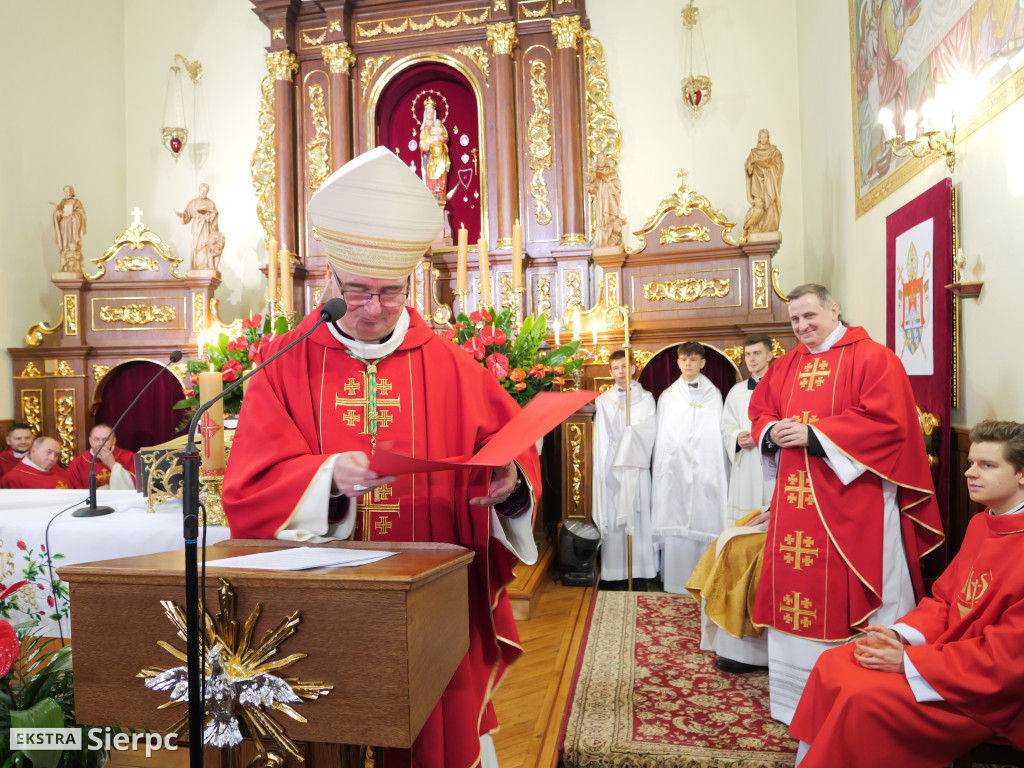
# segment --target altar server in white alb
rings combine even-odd
[[[726,512],[728,525],[735,526],[738,520],[760,510],[770,503],[774,487],[773,480],[765,478],[758,446],[751,434],[751,423],[748,413],[751,397],[757,384],[767,371],[772,359],[772,342],[769,336],[761,333],[746,339],[743,344],[745,362],[751,374],[749,378],[733,386],[725,400],[722,418],[722,432],[726,452],[731,463]]]
[[[658,567],[651,529],[651,463],[657,424],[656,404],[653,395],[632,379],[636,367],[628,363],[624,350],[617,350],[611,354],[609,361],[614,385],[597,398],[594,425],[594,464],[593,497],[594,522],[602,533],[601,558],[601,581],[619,581],[629,578],[629,537],[632,536],[632,575],[634,579],[651,579],[657,577]],[[626,398],[629,390],[629,422],[627,426]]]
[[[706,548],[726,528],[727,461],[721,437],[722,397],[718,389],[701,371],[706,364],[704,347],[698,342],[685,342],[677,348],[681,377],[661,394],[658,403],[657,435],[653,466],[652,523],[656,542],[662,545],[662,575],[665,592],[685,593],[688,580]]]

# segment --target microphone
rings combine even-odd
[[[117,420],[98,450],[94,452],[90,463],[89,486],[89,497],[88,506],[83,506],[71,514],[75,517],[90,517],[107,515],[114,512],[114,508],[107,506],[97,506],[97,485],[95,465],[99,454],[114,435],[117,428],[125,417],[148,389],[167,368],[168,366],[181,360],[182,356],[181,350],[176,349],[170,354],[168,363],[164,364],[136,396]]]
[[[233,382],[214,397],[199,406],[189,424],[187,444],[182,459],[182,489],[185,568],[187,681],[188,689],[188,714],[190,765],[194,768],[203,766],[205,705],[200,695],[201,678],[204,665],[200,652],[199,589],[197,567],[197,549],[199,514],[199,455],[194,438],[200,418],[210,407],[311,334],[324,322],[334,323],[347,313],[347,305],[342,298],[331,298],[321,307],[319,319],[304,333],[296,338],[244,376]]]

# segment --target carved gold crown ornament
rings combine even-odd
[[[177,162],[188,141],[189,132],[185,113],[182,76],[182,67],[186,70],[195,89],[199,86],[202,76],[202,65],[197,61],[191,61],[179,54],[175,54],[174,61],[169,71],[165,102],[164,118],[161,130],[162,143]]]
[[[245,737],[251,738],[265,765],[271,753],[261,739],[268,739],[298,762],[303,762],[303,757],[284,729],[269,713],[276,711],[302,723],[309,721],[292,707],[328,694],[334,685],[321,682],[304,682],[296,678],[279,676],[279,672],[290,667],[309,654],[295,653],[272,661],[281,644],[295,633],[300,620],[298,610],[286,617],[258,642],[254,642],[255,627],[262,611],[262,604],[257,604],[241,627],[236,620],[237,596],[231,584],[221,577],[218,593],[220,611],[212,618],[201,604],[207,651],[204,668],[206,725],[203,737],[205,744],[218,747],[235,746]],[[170,700],[157,708],[162,709],[186,704],[188,700],[187,666],[178,666],[167,669],[145,668],[139,674],[148,689],[169,692]],[[187,641],[185,616],[181,608],[171,601],[160,601],[181,640]],[[179,661],[187,662],[185,653],[166,642],[160,640],[157,644]],[[188,726],[187,715],[168,729],[183,738]]]
[[[706,196],[700,194],[687,186],[685,178],[688,172],[681,169],[677,176],[680,180],[679,188],[675,193],[661,202],[655,212],[645,223],[641,229],[633,233],[639,240],[639,245],[634,250],[626,249],[633,253],[642,252],[647,246],[647,235],[657,229],[665,216],[671,212],[680,217],[688,216],[693,210],[699,210],[713,223],[723,228],[720,239],[727,244],[735,246],[747,241],[744,237],[737,239],[730,234],[735,223],[729,220],[721,210],[714,207]],[[663,243],[710,240],[710,232],[704,232],[708,228],[695,224],[683,226],[671,226],[663,228],[659,234],[659,241]]]
[[[708,74],[709,70],[707,56],[699,10],[694,4],[694,0],[690,0],[681,13],[686,39],[686,51],[684,59],[687,63],[687,75],[681,81],[684,103],[688,107],[696,114],[708,103],[711,97],[712,82]],[[701,54],[699,61],[696,58],[696,40],[699,34]],[[699,74],[698,67],[705,73]]]

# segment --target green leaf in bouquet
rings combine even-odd
[[[283,316],[279,316],[275,319],[273,328],[275,334],[280,335],[287,333],[290,329],[287,318]]]
[[[62,706],[52,698],[46,698],[23,710],[11,710],[10,715],[12,728],[63,728],[65,724],[65,718]],[[55,768],[63,754],[63,750],[32,750],[30,757],[33,768]]]
[[[539,362],[551,366],[564,365],[568,369],[571,359],[577,353],[581,343],[581,339],[576,339],[564,345],[540,358]],[[571,361],[577,363],[582,363],[582,361]],[[574,369],[579,366],[575,364]]]

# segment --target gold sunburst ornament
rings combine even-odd
[[[308,721],[291,706],[329,694],[334,686],[323,682],[303,682],[296,678],[281,677],[276,674],[309,655],[297,652],[272,662],[280,645],[295,633],[301,618],[298,611],[286,617],[257,643],[252,643],[255,627],[262,610],[262,604],[256,604],[240,631],[236,618],[236,593],[230,583],[222,577],[218,593],[220,609],[213,620],[201,605],[208,651],[204,667],[206,727],[204,733],[204,744],[218,747],[236,746],[245,737],[251,738],[265,765],[280,759],[261,742],[261,737],[272,739],[278,747],[299,762],[304,761],[295,744],[287,735],[283,726],[270,716],[270,709],[280,712],[299,722]],[[145,687],[157,691],[170,691],[170,701],[160,705],[160,709],[188,704],[187,666],[166,669],[142,669],[138,676],[145,679]],[[185,614],[173,601],[160,601],[181,640],[187,641]],[[188,663],[185,653],[165,641],[157,644],[178,660]],[[184,739],[188,728],[187,715],[168,729]]]

